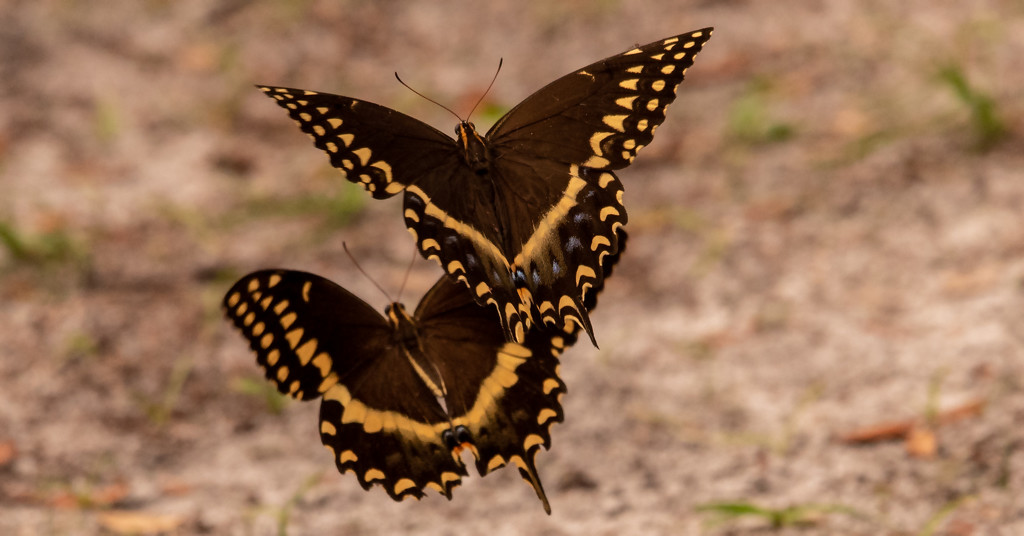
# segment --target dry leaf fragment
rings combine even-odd
[[[99,513],[97,520],[102,527],[116,534],[148,534],[169,532],[177,529],[185,522],[181,516],[173,515],[121,510],[112,510]]]

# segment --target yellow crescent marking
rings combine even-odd
[[[653,82],[651,86],[654,91],[659,92],[663,90],[666,84],[664,80],[657,80]]]
[[[442,488],[440,484],[436,482],[430,481],[425,484],[425,487],[436,490],[438,492],[442,494],[444,494],[445,493],[444,488]]]
[[[594,154],[597,155],[601,155],[603,152],[600,145],[602,141],[603,141],[614,133],[610,132],[596,132],[590,139],[590,145]]]
[[[619,86],[625,89],[633,90],[637,90],[637,85],[640,79],[628,79],[619,83]]]
[[[305,302],[309,303],[309,293],[312,285],[311,281],[307,281],[303,284],[302,293],[302,297]]]
[[[286,310],[290,303],[288,299],[283,299],[274,306],[274,312],[280,315]]]
[[[287,366],[281,366],[277,371],[277,378],[280,382],[284,382],[288,375],[289,371]]]
[[[446,487],[449,482],[459,481],[460,476],[456,473],[447,471],[441,473],[441,480]]]
[[[332,127],[336,129],[337,128],[342,124],[342,120],[339,118],[333,117],[327,119],[328,124]]]
[[[267,349],[273,342],[274,338],[272,334],[268,333],[261,338],[260,344],[263,349]]]
[[[584,265],[580,265],[577,270],[576,277],[576,284],[579,285],[580,281],[583,277],[596,278],[596,275],[593,269],[588,266]]]
[[[429,249],[440,249],[439,243],[434,239],[429,238],[424,240],[421,244],[421,249],[425,251]]]
[[[298,348],[296,349],[296,353],[302,365],[307,365],[311,360],[317,348],[317,338],[311,338],[311,339]]]
[[[358,456],[351,450],[346,450],[338,455],[339,462],[343,464],[347,462],[354,462],[358,461]]]
[[[252,336],[261,336],[265,328],[265,324],[262,321],[255,324],[252,329]]]
[[[601,118],[601,122],[620,132],[625,132],[626,128],[623,124],[628,116],[605,116]]]
[[[332,373],[324,378],[320,385],[318,387],[318,392],[323,393],[335,385],[339,380],[336,374]]]
[[[666,45],[668,45],[674,43],[675,43],[680,39],[677,37],[673,37],[668,39],[667,39],[661,44]]]
[[[267,362],[269,366],[275,366],[279,358],[280,354],[279,350],[275,349],[270,351],[267,355]]]
[[[317,367],[320,370],[321,376],[326,378],[330,374],[333,361],[329,354],[325,352],[321,352],[315,356],[312,360],[313,365]]]
[[[283,328],[288,329],[294,322],[297,318],[297,314],[294,312],[290,312],[280,318],[280,322]]]
[[[636,54],[642,52],[641,49],[637,48],[632,49],[622,54],[625,55],[631,55]]]
[[[396,482],[394,488],[394,492],[397,496],[410,489],[416,487],[415,483],[410,479],[406,478],[402,478]]]
[[[336,427],[328,421],[321,421],[320,430],[322,434],[331,435],[336,435],[337,431]]]
[[[412,209],[406,209],[404,212],[404,217],[409,220],[415,222],[420,222],[419,215]]]
[[[255,313],[253,312],[249,312],[244,319],[243,322],[246,327],[250,326],[253,323],[255,319]]]
[[[301,340],[304,333],[304,329],[300,327],[285,334],[285,338],[289,341],[290,347],[294,350],[298,344]]]
[[[448,273],[453,274],[457,272],[464,272],[466,271],[463,265],[460,261],[455,260],[449,263],[446,269],[447,269]]]
[[[371,469],[367,470],[363,477],[365,483],[369,483],[378,480],[385,480],[385,474],[381,471],[372,467]]]
[[[549,420],[553,418],[557,417],[557,412],[549,408],[545,408],[540,411],[538,415],[537,420],[538,425],[543,425]]]
[[[351,151],[359,158],[362,165],[366,166],[369,160],[372,155],[372,151],[368,148],[364,147]]]
[[[643,69],[643,65],[639,65],[627,69],[626,72],[634,74],[637,74],[642,73]]]
[[[313,129],[316,134],[320,136],[324,136],[326,132],[326,130],[320,125],[313,125]]]
[[[507,463],[505,459],[500,455],[496,455],[488,462],[487,467],[485,472],[488,473],[503,466]]]
[[[582,164],[584,167],[597,168],[603,168],[609,165],[610,161],[604,157],[596,156],[591,156],[587,161]]]
[[[611,246],[610,241],[607,237],[600,235],[596,235],[592,240],[591,247],[592,251],[597,251],[598,248],[602,246]]]
[[[600,221],[604,221],[610,216],[615,215],[619,215],[619,211],[613,206],[603,207],[599,214]]]
[[[564,308],[570,308],[574,310],[577,310],[575,303],[569,295],[563,295],[559,301],[559,308],[560,310]]]
[[[389,183],[393,181],[392,170],[391,166],[387,163],[383,161],[377,161],[370,165],[379,169],[380,169],[384,172],[386,180]]]
[[[490,287],[484,282],[480,282],[475,289],[475,291],[478,297],[481,297],[490,292]]]
[[[235,292],[230,295],[228,299],[227,304],[229,308],[233,308],[240,301],[241,297],[239,292]]]
[[[542,445],[544,443],[544,439],[540,435],[534,434],[530,434],[524,441],[524,450],[528,451],[532,448],[538,445]]]
[[[599,177],[599,188],[606,189],[608,185],[615,181],[616,177],[610,172],[604,172]],[[627,140],[628,142],[632,140]]]
[[[623,97],[615,100],[616,104],[620,106],[629,110],[632,110],[632,105],[635,100],[638,97],[634,95],[635,96]]]
[[[547,310],[554,310],[554,305],[549,301],[545,299],[538,307],[539,312],[543,315]]]

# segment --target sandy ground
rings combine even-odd
[[[0,1],[0,393],[0,534],[720,534],[1024,534],[1024,156],[1024,4],[1012,1],[934,2],[571,1],[421,2],[89,2]],[[451,503],[436,495],[419,502],[394,503],[380,489],[364,492],[350,475],[338,475],[317,437],[317,404],[285,403],[268,395],[260,372],[242,340],[220,316],[219,299],[236,277],[262,267],[289,267],[324,274],[383,308],[386,300],[355,270],[341,247],[345,241],[383,287],[397,293],[413,250],[396,201],[376,202],[342,181],[286,116],[251,85],[262,82],[337,92],[385,103],[451,132],[453,118],[396,84],[391,73],[464,114],[489,81],[500,56],[505,62],[487,107],[502,111],[559,75],[632,46],[708,25],[718,28],[689,75],[654,142],[621,177],[630,214],[630,246],[593,315],[600,351],[581,343],[563,357],[566,421],[553,429],[554,447],[537,458],[554,512],[549,518],[513,469],[465,479]],[[893,421],[915,422],[913,437],[853,445],[836,438]],[[703,506],[735,502],[776,511],[777,517],[746,516],[721,522]],[[435,265],[418,261],[403,294],[411,306],[440,273]],[[495,118],[486,110],[473,119],[482,127]],[[959,96],[950,79],[967,81]]]

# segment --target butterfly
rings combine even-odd
[[[506,340],[523,342],[532,325],[566,326],[571,321],[582,327],[597,346],[583,296],[585,289],[601,285],[603,257],[618,252],[617,230],[627,222],[622,186],[614,171],[628,166],[643,147],[650,143],[688,68],[711,35],[711,27],[643,45],[592,64],[559,78],[525,99],[497,121],[482,137],[469,120],[457,124],[454,139],[414,118],[365,100],[293,88],[257,86],[284,108],[348,180],[360,184],[379,200],[402,192],[404,220],[424,258],[435,259],[450,276],[466,284],[479,304],[495,306]]]

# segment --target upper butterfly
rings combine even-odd
[[[712,33],[711,27],[659,41],[601,60],[556,80],[518,104],[481,137],[468,120],[456,126],[454,139],[409,116],[368,101],[298,89],[258,86],[281,105],[350,181],[359,183],[376,198],[385,198],[404,191],[404,218],[424,257],[436,259],[448,274],[468,285],[479,304],[495,304],[507,340],[524,341],[526,331],[538,321],[564,328],[569,318],[581,325],[596,344],[583,296],[585,288],[601,285],[603,256],[619,251],[616,229],[627,222],[622,185],[613,172],[630,164],[640,149],[650,143],[689,66]]]

